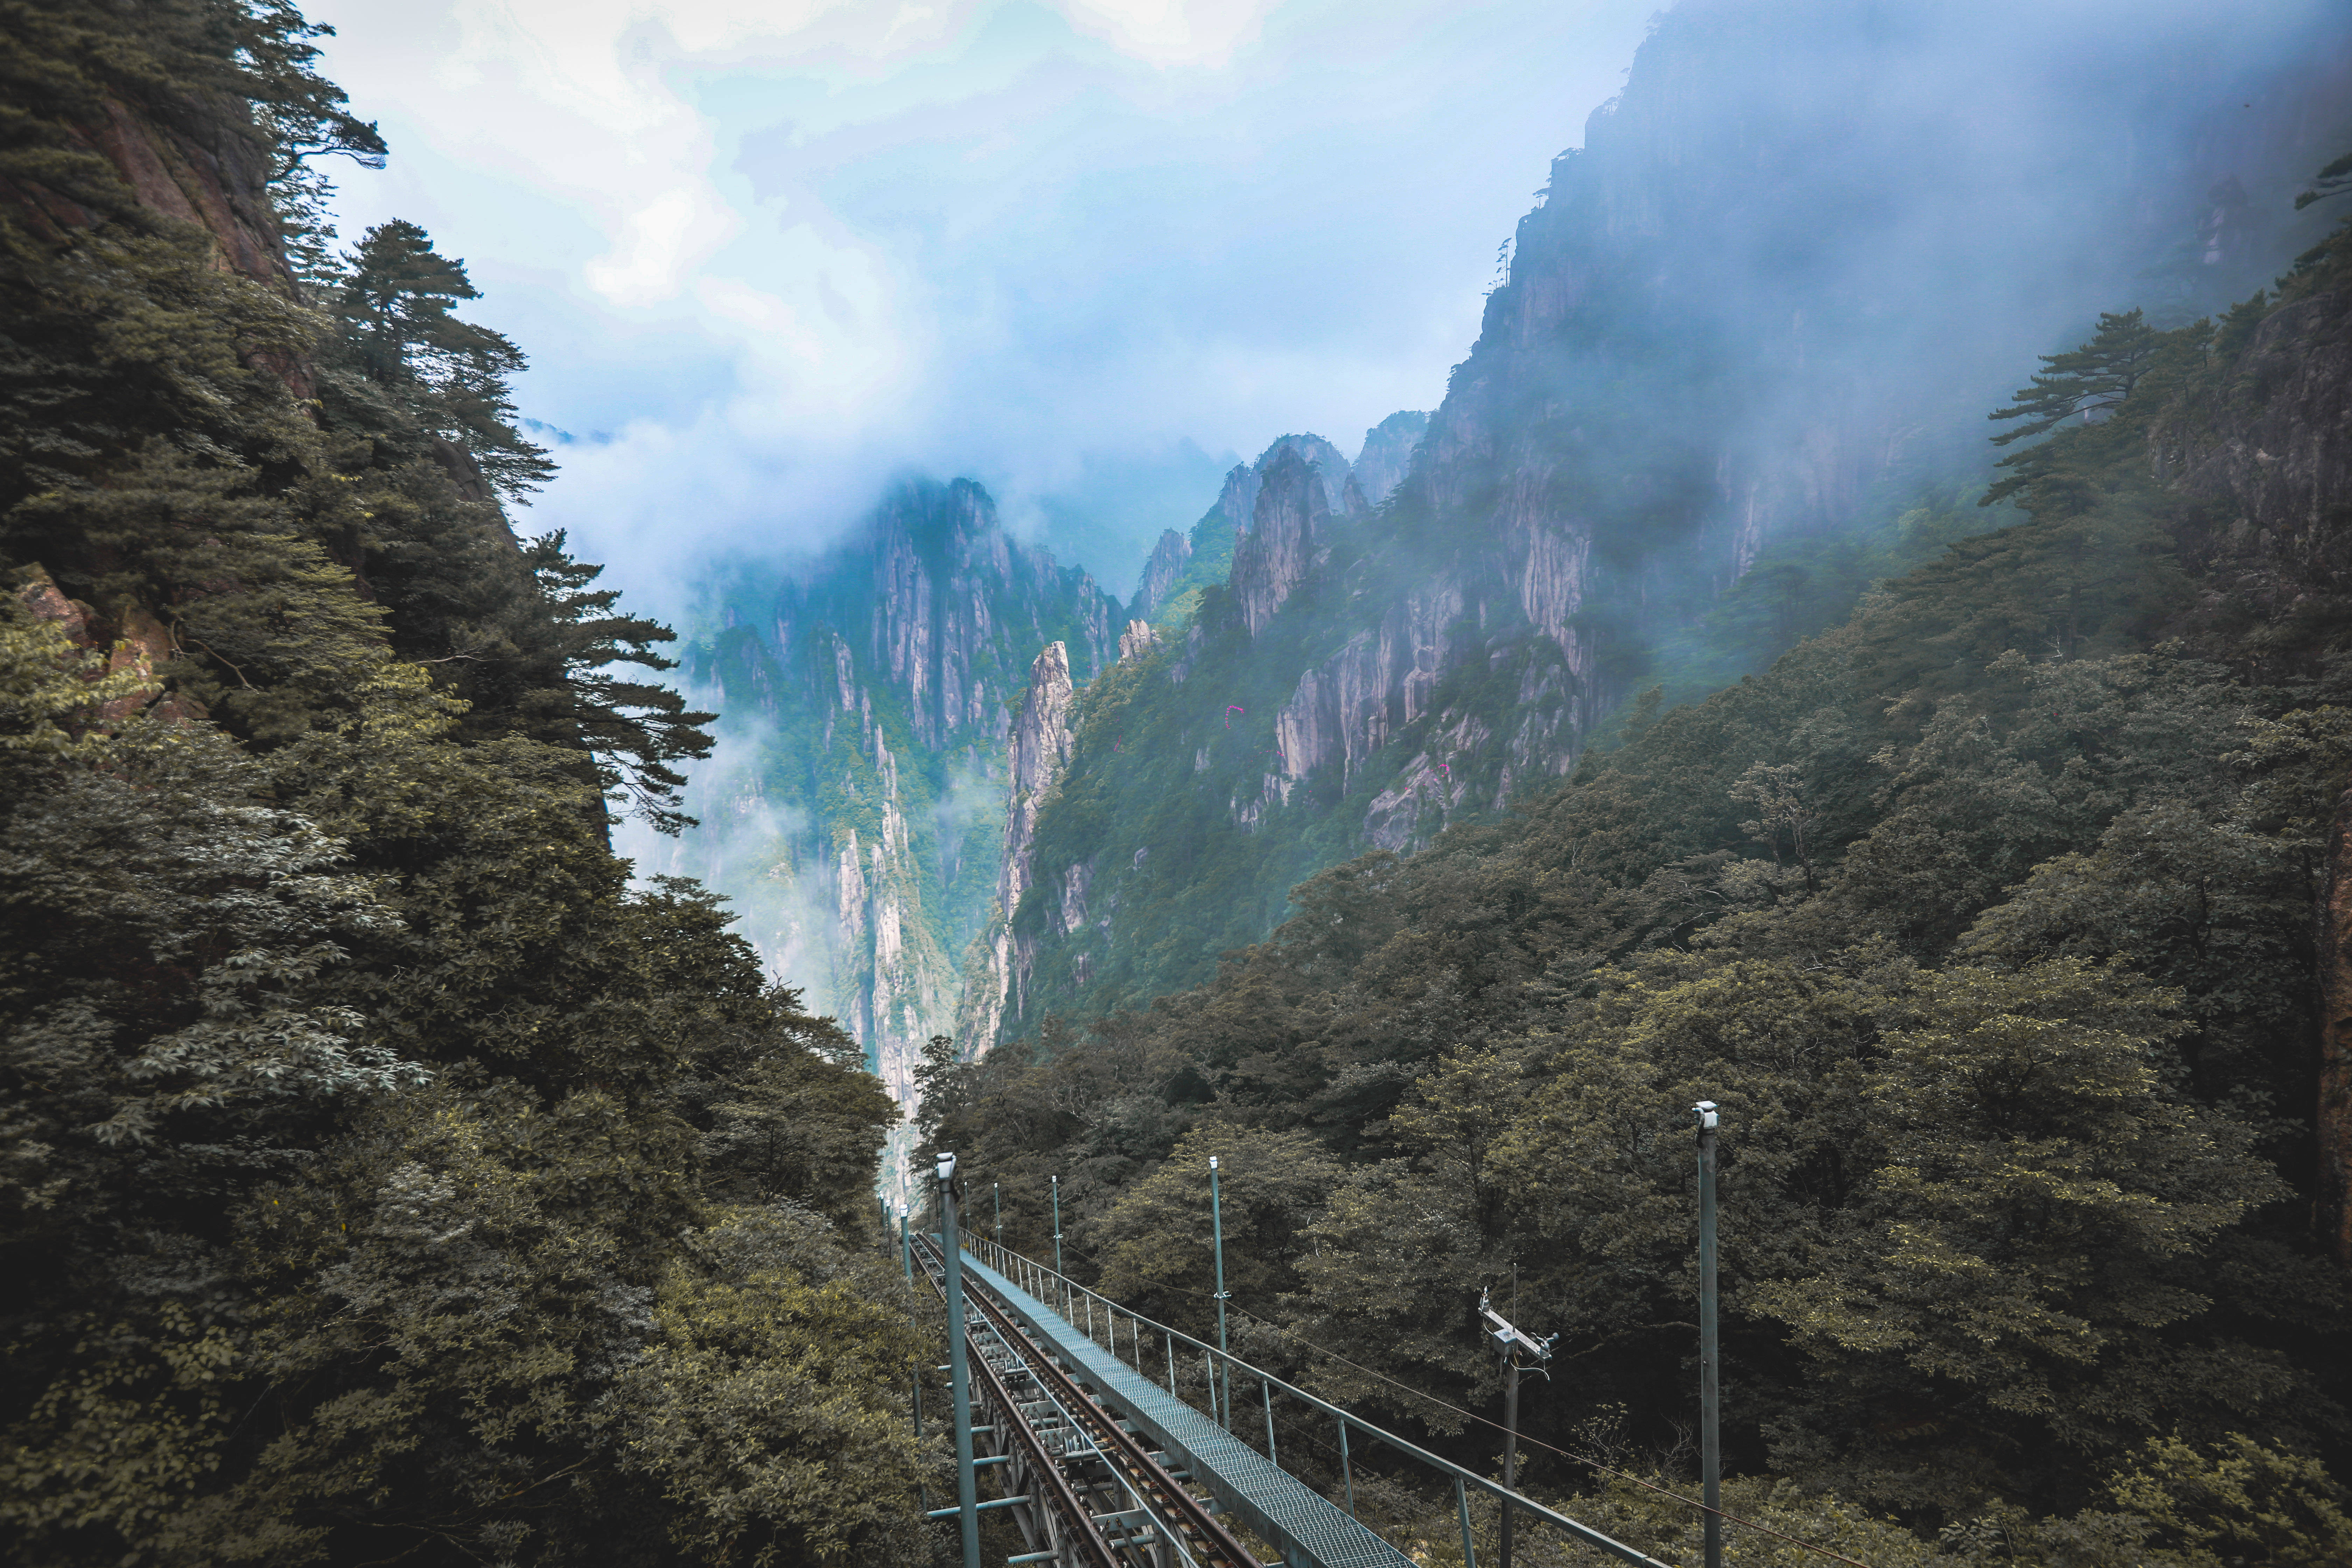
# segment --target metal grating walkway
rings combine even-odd
[[[1114,1409],[1181,1461],[1227,1511],[1279,1551],[1291,1568],[1413,1568],[1413,1560],[1385,1542],[1339,1508],[1134,1369],[1006,1277],[967,1253],[961,1260],[963,1271],[983,1282],[1055,1355]]]

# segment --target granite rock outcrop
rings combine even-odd
[[[1262,631],[1294,591],[1326,554],[1333,510],[1330,479],[1319,464],[1309,461],[1297,444],[1283,444],[1256,469],[1251,527],[1236,543],[1229,585],[1250,633]],[[1344,487],[1347,476],[1342,464],[1339,481]]]
[[[1053,647],[1065,694],[1116,656],[1118,605],[1086,575],[1008,536],[979,484],[912,480],[898,485],[863,523],[824,553],[787,565],[746,571],[718,592],[723,623],[704,627],[687,648],[688,674],[722,712],[718,753],[693,774],[705,821],[677,839],[631,843],[646,871],[695,875],[733,900],[747,936],[779,977],[812,984],[811,1004],[842,1020],[903,1107],[914,1109],[913,1070],[929,1037],[955,1031],[959,998],[969,992],[961,962],[1001,891],[1008,767],[1033,773],[1039,736],[1018,724],[1037,648]],[[893,1180],[903,1173],[904,1131],[892,1143]]]
[[[1071,710],[1075,696],[1066,647],[1055,641],[1035,658],[1007,742],[1004,821],[994,895],[984,929],[974,940],[956,1019],[955,1037],[982,1049],[998,1038],[1008,1015],[1017,1023],[1025,1017],[1025,993],[1035,953],[1034,939],[1015,937],[1011,920],[1034,881],[1034,854],[1037,820],[1068,762],[1072,742]]]
[[[1129,615],[1146,618],[1166,602],[1192,552],[1192,544],[1187,535],[1171,529],[1162,531],[1142,572],[1135,596],[1130,603]]]

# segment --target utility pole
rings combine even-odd
[[[1057,1275],[1064,1273],[1062,1249],[1063,1234],[1059,1213],[1058,1192],[1058,1173],[1050,1178],[1052,1190],[1055,1252],[1055,1268]]]
[[[909,1204],[902,1198],[898,1206],[898,1226],[902,1267],[907,1280],[911,1286],[912,1279],[911,1250],[909,1230]]]
[[[1491,1308],[1487,1290],[1482,1289],[1478,1310],[1497,1346],[1505,1366],[1505,1419],[1506,1439],[1502,1479],[1506,1491],[1516,1490],[1516,1448],[1522,1352],[1533,1358],[1533,1369],[1543,1373],[1557,1335],[1538,1339],[1524,1332]],[[1510,1568],[1513,1552],[1513,1515],[1510,1501],[1506,1498],[1501,1504],[1500,1532],[1500,1568]],[[1514,1308],[1516,1311],[1516,1265],[1514,1268]]]
[[[954,1174],[956,1160],[952,1152],[940,1152],[937,1166],[938,1198],[946,1279],[945,1283],[959,1512],[963,1568],[981,1568],[972,1444],[970,1388]]]
[[[1002,1247],[1001,1184],[992,1182],[992,1193],[993,1210],[993,1235],[996,1245]]]
[[[1222,1370],[1223,1424],[1230,1432],[1231,1423],[1230,1362],[1226,1355],[1227,1346],[1226,1304],[1230,1295],[1225,1286],[1222,1247],[1221,1198],[1219,1182],[1219,1157],[1213,1154],[1209,1159],[1212,1189],[1213,1241],[1220,1361]],[[1213,1389],[1213,1401],[1217,1396]]]
[[[1715,1102],[1702,1100],[1694,1108],[1698,1118],[1700,1402],[1705,1568],[1722,1568],[1719,1419],[1718,1262],[1717,1194],[1718,1108]]]

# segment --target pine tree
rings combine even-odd
[[[424,228],[405,220],[394,220],[368,230],[342,270],[331,308],[344,325],[342,341],[359,372],[430,432],[462,447],[494,490],[515,501],[543,484],[554,469],[544,450],[524,438],[516,428],[509,379],[528,364],[520,350],[501,333],[456,315],[458,304],[480,298],[461,261],[439,256]]]
[[[592,587],[604,568],[573,561],[564,551],[565,535],[560,531],[530,542],[523,558],[537,578],[553,625],[563,679],[542,698],[555,724],[571,728],[577,742],[595,757],[598,782],[608,798],[621,800],[661,832],[673,833],[695,822],[677,809],[686,780],[670,763],[709,756],[714,741],[701,727],[716,721],[717,714],[687,710],[683,697],[667,687],[604,673],[615,665],[635,665],[657,673],[675,668],[677,662],[655,652],[656,645],[676,641],[673,629],[644,617],[612,613],[620,591]]]
[[[2003,446],[2047,432],[2073,415],[2112,411],[2126,402],[2155,361],[2161,335],[2145,322],[2140,309],[2121,314],[2102,313],[2093,340],[2059,354],[2041,356],[2045,370],[2032,376],[2030,384],[2012,395],[2018,401],[1988,416],[1992,420],[2024,418],[2027,423],[1991,437],[1996,445]]]

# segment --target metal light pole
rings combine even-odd
[[[1050,1177],[1052,1190],[1055,1271],[1057,1275],[1063,1273],[1062,1242],[1063,1237],[1058,1202],[1058,1174]]]
[[[1001,1248],[1002,1237],[1001,1184],[992,1182],[992,1193],[993,1210],[993,1235],[996,1245]]]
[[[910,1286],[912,1279],[911,1250],[909,1230],[909,1205],[902,1199],[898,1207],[898,1229],[903,1270]]]
[[[1222,1248],[1221,1199],[1219,1179],[1219,1157],[1213,1154],[1209,1160],[1212,1188],[1213,1225],[1220,1361],[1222,1370],[1223,1425],[1231,1430],[1230,1363],[1226,1355],[1227,1342],[1226,1304],[1230,1294],[1225,1287]]]
[[[1519,1384],[1522,1369],[1520,1352],[1532,1355],[1538,1371],[1549,1360],[1556,1335],[1538,1340],[1514,1326],[1512,1322],[1492,1310],[1487,1291],[1482,1289],[1479,1310],[1503,1357],[1506,1371],[1505,1406],[1506,1446],[1503,1468],[1503,1485],[1507,1490],[1516,1490],[1516,1450]],[[1500,1554],[1502,1568],[1509,1568],[1513,1552],[1513,1513],[1507,1498],[1501,1502]],[[1516,1271],[1514,1268],[1514,1294],[1516,1310]]]
[[[1717,1191],[1718,1112],[1716,1102],[1702,1100],[1694,1107],[1698,1118],[1699,1220],[1699,1289],[1701,1459],[1703,1492],[1705,1568],[1722,1568],[1722,1531],[1720,1508],[1719,1372]]]
[[[971,1402],[956,1200],[954,1187],[955,1155],[944,1151],[938,1155],[937,1176],[946,1294],[959,1517],[963,1568],[981,1568],[972,1447]]]

